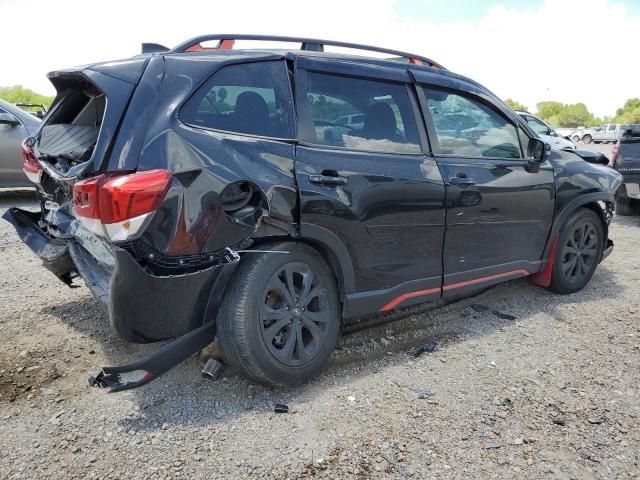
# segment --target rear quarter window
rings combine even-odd
[[[263,61],[261,62],[227,65],[218,70],[204,85],[199,88],[185,104],[179,114],[181,121],[191,126],[244,134],[275,138],[293,139],[295,135],[293,116],[293,105],[287,69],[284,61]]]

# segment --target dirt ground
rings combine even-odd
[[[522,280],[500,286],[465,300],[343,337],[328,371],[312,383],[293,389],[270,389],[231,375],[215,382],[204,381],[192,359],[142,389],[111,395],[87,385],[87,374],[101,365],[129,361],[157,347],[126,345],[113,334],[104,314],[85,287],[69,289],[42,267],[6,222],[0,220],[0,478],[204,478],[358,478],[601,479],[640,478],[640,217],[616,217],[610,234],[617,246],[583,291],[566,297],[551,293]],[[29,197],[0,195],[0,211],[12,204],[33,205]],[[439,345],[435,351],[414,358],[415,347],[434,341]],[[289,404],[290,413],[274,414],[274,402]]]

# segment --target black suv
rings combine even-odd
[[[216,334],[225,360],[251,379],[274,384],[293,384],[309,380],[326,366],[345,319],[469,293],[509,280],[531,276],[536,283],[565,294],[582,289],[613,245],[607,235],[620,175],[611,169],[588,163],[572,152],[550,150],[517,114],[484,87],[422,56],[386,49],[312,39],[207,34],[170,49],[145,43],[142,56],[48,74],[58,93],[38,135],[24,142],[25,172],[36,183],[42,209],[34,213],[13,208],[4,215],[50,270],[69,286],[79,274],[98,301],[107,305],[112,326],[126,340],[147,343],[180,336],[165,356],[175,362],[211,341]],[[161,374],[169,365],[158,366],[156,361],[118,370],[120,386],[137,386]],[[233,50],[237,39],[299,41],[301,50]],[[323,52],[326,45],[386,53],[394,58],[383,59]]]

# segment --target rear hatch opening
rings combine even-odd
[[[103,92],[81,75],[74,75],[51,79],[58,92],[52,109],[47,116],[43,125],[32,147],[35,155],[43,163],[48,174],[58,180],[76,177],[84,170],[92,156],[99,134],[107,103]],[[47,190],[46,181],[42,188]]]

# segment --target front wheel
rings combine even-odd
[[[274,253],[248,253],[244,255],[228,286],[217,317],[219,328],[219,339],[225,361],[238,368],[244,376],[262,383],[277,385],[293,385],[307,382],[326,367],[339,335],[340,327],[340,307],[335,277],[326,263],[315,250],[306,245],[292,242],[283,242],[260,249],[274,251]]]
[[[583,288],[589,281],[593,275],[602,255],[604,230],[601,218],[593,211],[582,207],[568,220],[560,232],[552,269],[550,289],[563,294],[576,292]]]

